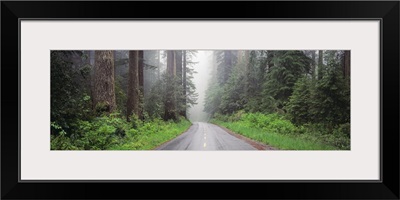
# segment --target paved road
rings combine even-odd
[[[256,148],[244,141],[233,136],[225,131],[221,128],[213,124],[201,122],[196,122],[190,127],[188,131],[182,134],[176,138],[164,144],[157,148],[157,150],[257,150]]]

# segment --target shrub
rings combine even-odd
[[[295,126],[291,121],[284,119],[282,115],[274,114],[250,113],[239,113],[241,114],[236,114],[230,117],[228,116],[219,115],[216,122],[218,123],[222,121],[226,126],[226,127],[235,129],[240,134],[242,129],[257,129],[261,132],[265,132],[268,134],[281,134],[290,135],[287,137],[298,137],[311,142],[320,143],[340,149],[350,149],[350,123],[341,124],[337,126],[328,126],[327,124],[319,123],[314,124],[308,123],[303,125]],[[240,115],[240,119],[236,121],[222,120],[220,119],[231,119],[236,118]],[[256,137],[263,137],[261,133]]]

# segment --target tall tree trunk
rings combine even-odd
[[[351,68],[350,63],[350,51],[346,50],[345,52],[344,50],[344,79],[345,77],[348,81],[348,84],[350,84],[350,66]]]
[[[127,97],[128,95],[127,104],[127,120],[130,121],[130,117],[133,113],[134,114],[138,117],[139,117],[139,78],[138,74],[139,68],[139,55],[138,51],[129,51],[129,63],[128,82],[128,86]]]
[[[161,72],[160,66],[161,68],[160,61],[160,50],[157,51],[158,56],[157,61],[157,68],[158,78],[160,81],[160,70]]]
[[[88,50],[90,51],[83,51],[84,53],[87,57],[85,64],[86,66],[90,68],[90,70],[87,82],[87,86],[89,89],[89,93],[91,98],[91,102],[92,108],[93,110],[94,103],[93,98],[94,100],[94,68],[92,64],[91,65],[91,61],[93,54],[92,56],[92,51]]]
[[[138,57],[139,57],[138,64],[138,68],[139,84],[139,88],[142,93],[143,91],[144,81],[143,77],[144,63],[144,51],[140,50],[142,51],[138,51]]]
[[[323,61],[323,50],[319,50],[318,53],[318,78],[319,80],[322,79],[324,70]]]
[[[114,60],[112,51],[95,51],[95,71],[94,98],[93,97],[94,105],[94,109],[98,112],[107,112],[109,113],[115,110],[116,106],[115,97],[114,69]]]
[[[168,50],[167,53],[167,75],[166,92],[167,92],[164,104],[164,109],[165,107],[164,114],[164,119],[167,120],[171,119],[175,120],[177,119],[176,112],[176,103],[174,83],[174,79],[176,75],[176,69],[175,52],[172,50]]]
[[[267,65],[266,72],[268,72],[274,65],[274,56],[275,52],[274,54],[275,51],[267,51]]]
[[[225,67],[224,74],[223,78],[224,77],[223,81],[224,85],[227,81],[230,75],[232,68],[232,52],[229,50],[225,50],[224,53],[224,61]]]
[[[250,56],[250,50],[244,50],[244,63],[247,64],[248,64]]]
[[[176,75],[175,60],[175,52],[172,50],[167,50],[167,73],[170,75],[174,76]]]
[[[182,50],[177,50],[179,51],[175,51],[176,70],[176,76],[178,80],[179,86],[180,88],[183,84],[183,79],[182,60],[183,56],[182,54]],[[181,116],[185,116],[185,114],[184,103],[183,98],[178,98],[177,106],[179,113]],[[180,91],[179,91],[177,95],[181,95],[182,90]]]
[[[312,64],[311,68],[312,72],[311,70],[312,79],[315,79],[316,71],[316,63],[315,59],[316,57],[316,53],[314,49],[312,52],[311,50],[312,61],[311,66]]]
[[[117,71],[117,66],[116,68],[117,64],[116,66],[117,61],[117,57],[115,49],[113,52],[114,62],[114,78],[116,81]]]
[[[139,119],[143,119],[143,115],[144,107],[143,109],[144,87],[144,51],[142,50],[140,51],[138,51],[138,56],[139,58],[138,63],[138,67],[139,91],[139,116],[138,114]]]
[[[179,80],[180,84],[182,81],[182,52],[180,49],[179,51],[175,51],[175,55],[176,69],[176,76]]]
[[[242,61],[242,50],[237,50],[237,53],[238,63],[241,63]]]
[[[183,53],[183,66],[182,64],[183,72],[182,70],[183,75],[182,79],[183,85],[183,94],[184,98],[183,101],[184,109],[183,113],[182,113],[185,118],[187,118],[186,110],[187,98],[187,91],[186,87],[187,83],[186,76],[187,75],[186,72],[187,63],[186,62],[186,50],[184,50]]]

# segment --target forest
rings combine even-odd
[[[180,143],[187,150],[240,150],[243,140],[224,145],[224,138],[231,134],[239,134],[251,140],[282,150],[350,150],[350,51],[336,50],[217,50],[210,51],[194,50],[87,50],[65,51],[51,51],[51,103],[50,150],[146,150],[163,149],[159,146],[170,142],[176,146],[169,145],[167,149],[178,149],[178,138],[184,138],[187,144]],[[222,133],[222,128],[230,131]]]
[[[151,149],[163,142],[174,137],[188,128],[191,124],[187,119],[187,108],[196,103],[197,95],[192,81],[194,72],[193,68],[195,64],[192,60],[197,51],[119,51],[51,51],[51,150],[92,150],[125,149],[129,150],[142,149]]]

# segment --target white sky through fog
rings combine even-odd
[[[196,87],[196,92],[197,92],[199,96],[198,97],[197,104],[192,107],[188,109],[188,115],[189,119],[193,122],[198,121],[203,121],[207,120],[208,116],[203,110],[204,106],[205,92],[208,86],[209,79],[211,78],[210,74],[212,66],[211,67],[212,62],[211,58],[212,54],[212,51],[198,51],[197,55],[193,60],[194,62],[198,62],[198,63],[194,65],[194,69],[197,73],[194,74],[194,78],[193,80]]]

